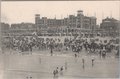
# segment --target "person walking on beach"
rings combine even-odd
[[[65,62],[65,70],[67,70],[67,62]]]
[[[56,70],[53,71],[54,79],[56,75]]]
[[[84,64],[85,66],[85,61],[83,57],[82,61],[83,67],[82,65],[83,69],[85,68]]]
[[[59,74],[58,70],[59,68],[57,66],[56,72],[56,76],[58,79],[58,74]]]
[[[58,66],[53,72],[53,76],[55,79],[58,78]]]
[[[62,77],[63,73],[63,65],[60,69],[60,74]]]
[[[95,59],[93,57],[92,59],[92,66],[93,68],[94,64]]]

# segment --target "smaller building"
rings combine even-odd
[[[11,24],[11,26],[9,32],[10,35],[30,35],[34,32],[36,31],[35,24],[31,23],[21,23],[17,24]]]
[[[9,29],[10,29],[10,25],[7,23],[3,23],[2,21],[1,26],[1,31],[3,35],[4,36],[8,35]]]
[[[118,37],[119,33],[119,29],[120,21],[116,20],[117,19],[106,17],[108,18],[103,19],[101,24],[100,25],[100,29],[106,30],[104,31],[108,34],[106,35],[112,36],[116,36],[117,35]]]

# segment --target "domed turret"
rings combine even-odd
[[[78,10],[77,13],[77,15],[83,15],[83,11],[82,10]]]

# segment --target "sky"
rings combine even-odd
[[[120,10],[119,10],[120,5],[120,1],[8,1],[4,2],[1,2],[1,21],[4,22],[11,24],[12,23],[30,22],[34,23],[35,19],[35,14],[40,14],[40,17],[44,17],[53,18],[56,16],[56,18],[60,19],[61,18],[67,17],[67,15],[71,15],[71,14],[75,15],[77,14],[77,10],[83,10],[83,14],[87,16],[96,16],[97,20],[97,24],[100,24],[102,20],[103,19],[107,17],[112,17],[119,20],[120,16],[119,13],[120,15]]]

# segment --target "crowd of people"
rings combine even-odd
[[[60,38],[41,38],[37,36],[33,36],[29,37],[25,36],[20,36],[18,37],[11,37],[6,41],[4,43],[4,47],[8,49],[17,50],[21,51],[22,52],[26,51],[30,51],[32,52],[34,48],[38,49],[39,50],[50,50],[51,56],[53,55],[53,51],[60,51],[64,50],[68,51],[71,50],[72,52],[76,52],[75,56],[77,56],[77,53],[79,53],[84,49],[86,51],[88,51],[88,55],[90,53],[98,53],[103,57],[107,56],[106,55],[106,53],[109,53],[113,51],[111,50],[116,50],[116,55],[119,55],[119,45],[115,46],[117,45],[113,44],[113,42],[105,40],[106,41],[99,40],[99,44],[95,39],[90,39],[89,41],[86,39],[78,38],[80,39],[72,38],[73,39],[64,38],[63,42]]]
[[[60,48],[62,47],[62,43],[60,43],[60,39],[57,39],[54,40],[50,38],[51,39],[47,38],[46,40],[43,38],[36,37],[32,37],[22,36],[24,37],[20,36],[22,37],[11,37],[6,41],[8,42],[4,42],[4,47],[10,49],[16,50],[20,50],[22,52],[27,51],[31,51],[32,53],[34,47],[35,48],[40,50],[44,50],[54,48],[58,49],[57,48],[61,49]],[[55,41],[57,40],[57,42]]]

